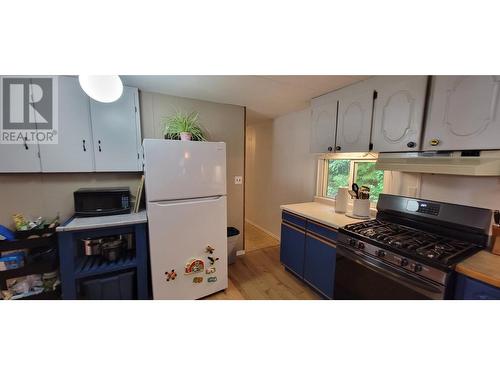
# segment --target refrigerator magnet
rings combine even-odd
[[[216,282],[217,281],[217,277],[215,276],[210,276],[212,277],[208,277],[207,281],[210,283]]]
[[[173,268],[171,271],[172,272],[165,272],[166,280],[167,282],[171,280],[175,280],[175,279],[177,276],[177,274]]]
[[[205,273],[207,274],[211,274],[216,272],[216,268],[214,267],[210,267],[206,269]]]
[[[210,265],[214,265],[216,261],[220,260],[219,259],[218,257],[216,258],[209,256],[208,255],[209,262],[210,260]]]
[[[203,281],[203,277],[194,277],[193,279],[193,283],[202,283]]]
[[[215,250],[214,248],[209,245],[208,245],[205,250],[207,252],[211,254],[213,254]]]
[[[185,275],[188,275],[196,273],[203,272],[205,267],[204,266],[204,261],[200,259],[195,259],[193,258],[188,261],[185,267]]]

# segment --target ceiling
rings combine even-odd
[[[288,113],[306,108],[311,98],[315,97],[364,79],[369,76],[338,76],[316,75],[308,76],[302,75],[286,76],[282,75],[274,76],[172,76],[130,75],[121,77],[126,85],[137,87],[141,90],[221,103],[238,105],[247,107],[247,122],[256,122],[275,117]]]

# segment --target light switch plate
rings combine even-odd
[[[234,183],[238,185],[238,184],[242,184],[243,180],[243,177],[241,176],[235,176],[234,179]]]

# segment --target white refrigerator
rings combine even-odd
[[[144,151],[144,167],[149,235],[151,274],[154,299],[197,299],[227,288],[227,232],[226,189],[226,145],[222,142],[203,142],[151,139],[145,139],[143,143]]]

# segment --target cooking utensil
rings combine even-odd
[[[357,198],[357,194],[352,190],[349,190],[348,192],[351,197],[351,198],[355,199]]]
[[[359,198],[359,186],[355,183],[353,183],[352,186],[352,191],[354,191],[356,195],[356,198],[360,199]]]

